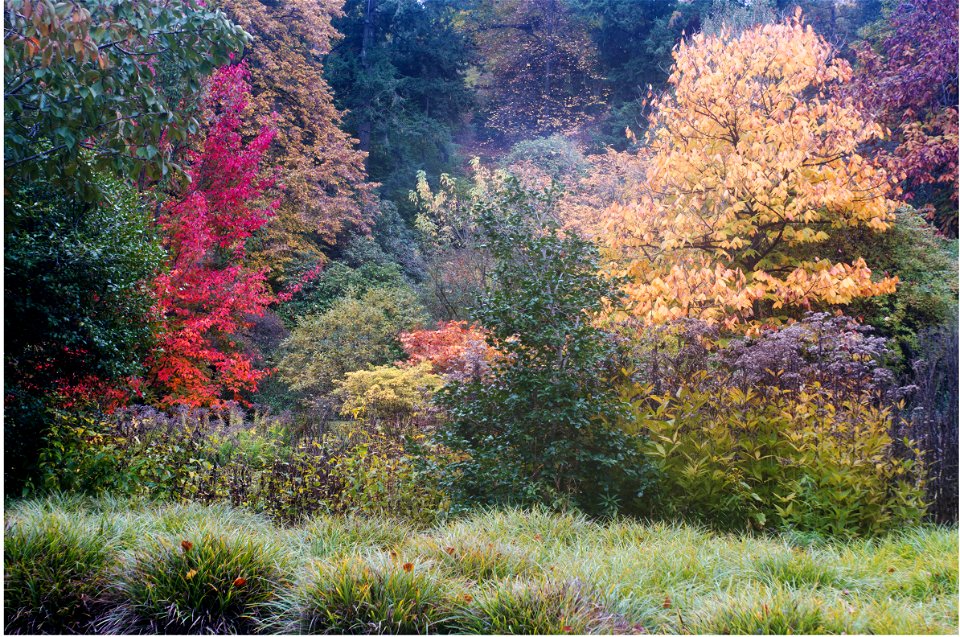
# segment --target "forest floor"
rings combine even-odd
[[[89,620],[97,630],[158,629],[164,624],[217,632],[263,630],[269,632],[654,633],[958,633],[958,529],[925,525],[873,539],[823,541],[799,535],[754,536],[711,532],[691,525],[614,521],[599,524],[578,516],[532,511],[487,511],[425,529],[374,517],[318,517],[295,526],[276,526],[264,517],[228,507],[64,498],[15,503],[6,512],[6,622],[46,621],[38,607],[53,603],[69,609],[69,601],[54,599],[83,584]]]

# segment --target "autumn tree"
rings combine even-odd
[[[326,261],[325,250],[351,229],[367,230],[375,211],[370,185],[365,182],[364,154],[356,149],[356,142],[340,128],[342,115],[335,106],[331,90],[323,75],[323,60],[339,35],[331,24],[331,19],[341,14],[339,0],[297,0],[281,3],[240,0],[220,0],[229,15],[254,36],[243,55],[250,68],[251,99],[250,106],[258,112],[277,112],[276,137],[268,155],[283,171],[285,188],[276,216],[265,228],[251,252],[259,264],[268,267],[275,282],[295,284],[293,266],[307,262],[306,271]]]
[[[893,130],[893,148],[882,145],[877,149],[880,161],[892,172],[905,178],[907,195],[918,208],[923,203],[930,209],[938,227],[953,238],[957,236],[958,168],[958,6],[953,0],[913,0],[899,3],[890,16],[886,33],[878,37],[877,50],[862,42],[857,49],[858,68],[851,92],[883,123]]]
[[[677,47],[670,91],[656,101],[647,147],[637,156],[645,175],[645,189],[634,202],[612,204],[606,211],[602,237],[609,247],[615,272],[630,277],[626,288],[634,315],[658,322],[687,316],[732,324],[775,317],[815,305],[847,303],[857,298],[894,291],[896,280],[876,277],[861,258],[850,263],[836,262],[816,249],[833,234],[855,226],[883,232],[893,220],[892,178],[857,152],[860,145],[882,137],[882,127],[864,117],[853,102],[837,94],[837,89],[852,76],[849,64],[834,57],[830,47],[800,20],[799,15],[782,24],[762,25],[735,35],[725,30],[715,36],[698,35]]]
[[[204,112],[210,124],[200,149],[190,154],[189,186],[163,208],[159,222],[169,255],[167,270],[156,279],[157,311],[162,322],[159,344],[149,362],[148,384],[159,393],[161,404],[218,405],[224,398],[239,399],[243,390],[253,390],[265,372],[255,369],[249,356],[242,352],[236,342],[239,333],[249,325],[250,316],[260,315],[272,300],[264,271],[246,265],[248,241],[274,213],[276,203],[264,200],[265,192],[274,184],[274,175],[266,169],[266,153],[274,137],[274,128],[265,124],[254,138],[246,142],[240,133],[241,117],[249,102],[249,89],[243,64],[221,68],[209,82]]]
[[[487,126],[511,139],[575,129],[597,112],[604,101],[601,78],[596,67],[596,52],[584,24],[564,0],[510,0],[506,2],[485,2],[473,13],[475,37],[483,62],[482,90],[486,97]]]

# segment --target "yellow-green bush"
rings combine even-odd
[[[704,389],[696,384],[703,375],[695,375],[689,384],[670,395],[652,396],[633,402],[633,426],[645,433],[645,451],[659,469],[660,479],[655,495],[657,512],[666,518],[689,517],[726,528],[790,528],[836,535],[872,533],[919,521],[923,514],[923,487],[917,462],[894,455],[890,409],[852,398],[837,401],[816,384],[801,391],[728,387]]]
[[[425,362],[411,367],[381,366],[347,373],[338,383],[337,395],[343,400],[341,415],[367,421],[389,423],[399,428],[416,420],[429,420],[435,410],[432,404],[432,397],[443,384],[443,380],[431,371],[431,363]]]

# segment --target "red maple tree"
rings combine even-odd
[[[245,65],[222,67],[210,78],[204,108],[209,127],[200,148],[189,155],[189,184],[181,195],[163,207],[159,221],[169,255],[167,270],[154,281],[157,298],[156,311],[161,324],[158,346],[148,362],[148,383],[163,396],[159,402],[164,405],[219,406],[226,399],[239,400],[243,390],[253,390],[268,371],[256,369],[249,355],[241,351],[234,337],[275,300],[266,282],[266,272],[246,266],[247,240],[272,217],[278,204],[266,196],[275,183],[275,176],[263,163],[276,130],[265,124],[254,138],[246,142],[240,134],[241,117],[251,97]]]

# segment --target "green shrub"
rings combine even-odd
[[[475,598],[467,602],[456,621],[457,632],[476,634],[583,634],[612,631],[615,624],[615,617],[594,600],[583,584],[575,581],[558,583],[547,581],[517,579],[502,582],[497,586],[482,589]]]
[[[41,509],[18,511],[6,525],[4,541],[4,611],[5,631],[9,633],[86,633],[92,631],[92,624],[105,607],[108,583],[117,560],[116,529],[104,519],[98,521],[81,514]]]
[[[415,634],[441,631],[449,620],[448,606],[441,583],[424,563],[406,563],[380,555],[364,559],[351,558],[332,563],[315,563],[306,578],[285,602],[290,623],[285,627],[291,632],[305,634],[339,633],[344,634]]]
[[[363,369],[371,365],[383,365],[397,360],[404,355],[397,338],[399,333],[418,327],[427,320],[423,308],[411,290],[405,287],[392,288],[371,288],[359,297],[345,297],[335,302],[324,313],[302,317],[281,348],[282,356],[277,366],[278,374],[294,391],[301,392],[307,399],[318,400],[334,389],[334,381],[341,379],[348,372]]]
[[[145,540],[131,557],[116,586],[119,605],[105,619],[103,626],[106,632],[117,633],[133,632],[194,634],[235,632],[244,633],[258,632],[270,616],[271,605],[288,582],[286,574],[290,568],[279,546],[248,530],[216,533],[210,530],[184,530],[181,534],[161,536]]]
[[[531,192],[510,177],[489,199],[476,201],[473,211],[496,263],[490,289],[474,312],[489,342],[500,354],[486,377],[448,384],[437,396],[450,415],[443,430],[443,442],[467,457],[453,464],[447,483],[455,499],[466,507],[479,504],[546,504],[555,508],[575,506],[598,515],[632,510],[646,482],[645,464],[635,441],[610,424],[623,414],[625,407],[611,383],[613,361],[618,357],[617,342],[595,326],[593,319],[619,302],[621,296],[615,282],[601,276],[598,249],[575,234],[561,230],[552,210],[557,191]]]
[[[280,305],[277,312],[288,326],[294,326],[297,317],[320,314],[326,311],[341,298],[361,296],[372,288],[398,288],[406,285],[406,281],[399,267],[393,263],[363,263],[354,268],[340,262],[331,262],[320,275],[304,284],[291,300]]]
[[[108,426],[94,415],[51,410],[49,427],[39,459],[38,483],[44,490],[91,494],[112,493],[135,494],[143,483],[124,469],[123,446],[109,436]]]
[[[830,402],[816,386],[799,393],[772,389],[762,392],[725,387],[721,396],[714,391],[685,387],[673,395],[658,397],[656,407],[638,407],[635,422],[647,432],[646,455],[657,465],[661,481],[656,492],[656,508],[665,518],[688,517],[724,528],[791,528],[833,535],[869,534],[920,521],[923,514],[922,485],[915,462],[894,456],[894,440],[890,437],[891,417],[889,410],[852,400]]]
[[[837,245],[824,248],[855,257],[864,257],[874,271],[885,272],[900,279],[897,288],[892,294],[859,299],[853,302],[848,311],[851,315],[862,316],[865,322],[875,327],[879,333],[891,339],[891,346],[903,353],[902,364],[907,370],[911,359],[917,355],[918,335],[926,328],[956,322],[958,309],[957,242],[938,235],[934,227],[908,205],[898,210],[893,225],[886,232],[875,232],[865,228],[851,230],[834,240]]]
[[[584,175],[589,167],[588,163],[583,154],[572,141],[561,135],[556,134],[551,136],[520,141],[502,158],[500,164],[508,169],[517,165],[529,164],[543,172],[548,176],[558,181],[563,182],[575,179]]]
[[[334,509],[339,512],[353,512],[405,518],[419,522],[432,522],[449,508],[448,496],[441,490],[436,473],[451,463],[452,455],[447,448],[434,442],[423,434],[415,434],[407,441],[378,431],[368,432],[356,432],[354,446],[330,459],[332,476],[343,483]]]

